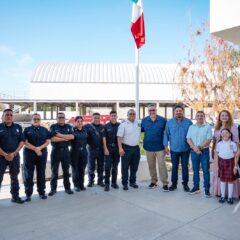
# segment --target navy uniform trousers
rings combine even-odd
[[[20,171],[20,158],[19,154],[17,154],[12,161],[8,161],[2,156],[0,156],[0,188],[2,183],[4,174],[6,170],[7,166],[9,166],[9,171],[11,182],[11,188],[10,192],[11,192],[13,198],[17,198],[19,195],[19,188],[20,190],[19,184],[18,175]]]
[[[63,173],[63,182],[65,190],[69,190],[70,188],[70,183],[69,179],[70,175],[69,173],[70,159],[70,152],[68,148],[69,147],[59,148],[54,147],[52,148],[51,157],[51,166],[52,174],[51,181],[50,186],[51,184],[51,190],[56,190],[57,187],[58,173],[60,162],[62,167]]]
[[[119,152],[117,148],[108,147],[109,153],[109,155],[107,156],[105,156],[105,184],[109,185],[110,183],[110,177],[112,174],[111,182],[112,184],[116,184],[117,182],[118,166],[120,158]]]
[[[75,187],[79,188],[84,186],[84,182],[85,170],[87,163],[87,152],[86,148],[78,147],[80,148],[72,148],[71,151],[71,157],[72,175],[72,179]]]
[[[37,177],[37,190],[40,195],[41,195],[45,194],[46,182],[45,178],[45,174],[47,158],[47,150],[42,150],[42,154],[41,156],[37,156],[37,155],[34,151],[26,149],[24,149],[24,178],[25,192],[27,196],[31,196],[33,192],[33,188],[34,184],[33,180],[35,167],[36,167]]]
[[[131,184],[137,183],[136,182],[136,173],[138,169],[140,158],[140,150],[139,146],[134,146],[134,147],[123,144],[123,148],[125,152],[124,156],[121,157],[122,178],[122,185],[128,185],[128,179],[130,183]],[[129,175],[129,168],[130,170],[130,178]]]
[[[89,146],[88,147],[88,169],[89,183],[94,183],[95,174],[96,164],[97,163],[98,182],[98,183],[102,183],[103,181],[104,162],[104,152],[102,147],[100,148],[93,148]]]

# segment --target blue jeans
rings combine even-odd
[[[172,174],[171,179],[173,185],[177,186],[178,180],[178,173],[179,161],[181,157],[182,173],[182,183],[183,185],[187,185],[189,180],[189,173],[188,168],[190,151],[184,152],[177,152],[171,151],[172,170]]]
[[[193,170],[193,183],[195,188],[199,188],[200,176],[199,177],[200,166],[200,162],[203,171],[204,185],[205,190],[209,190],[210,188],[210,174],[209,169],[210,165],[209,161],[210,159],[209,152],[209,148],[202,150],[202,154],[199,154],[199,155],[192,151],[191,153],[191,157]]]

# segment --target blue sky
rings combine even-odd
[[[27,94],[30,80],[34,70],[39,63],[50,62],[118,63],[134,63],[134,43],[130,31],[131,8],[132,4],[131,0],[18,0],[0,0],[0,81],[1,87],[0,92],[4,91],[13,94],[20,95]],[[141,49],[140,58],[142,63],[177,63],[185,57],[187,50],[183,47],[189,45],[190,23],[195,30],[202,23],[209,20],[209,0],[144,0],[144,6],[146,37],[146,45]]]

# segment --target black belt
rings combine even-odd
[[[135,148],[139,147],[139,145],[133,146],[132,146],[125,144],[121,144],[125,147],[131,148]]]
[[[75,150],[83,150],[87,148],[83,146],[74,147],[73,145],[72,149]]]
[[[51,149],[56,150],[64,150],[69,148],[67,147],[54,147]]]

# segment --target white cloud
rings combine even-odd
[[[10,94],[14,89],[14,92],[19,92],[19,96],[24,95],[21,93],[25,92],[24,93],[28,91],[28,86],[30,82],[33,71],[35,67],[35,62],[32,56],[28,53],[21,53],[10,47],[6,45],[0,44],[0,76],[1,88],[1,92],[3,91],[7,93],[5,94]]]
[[[15,50],[5,45],[0,45],[0,54],[2,54],[10,56],[15,56],[16,54],[16,52],[14,51]]]
[[[34,60],[31,55],[26,53],[26,54],[21,55],[17,60],[17,63],[21,66],[32,64],[34,61]]]

